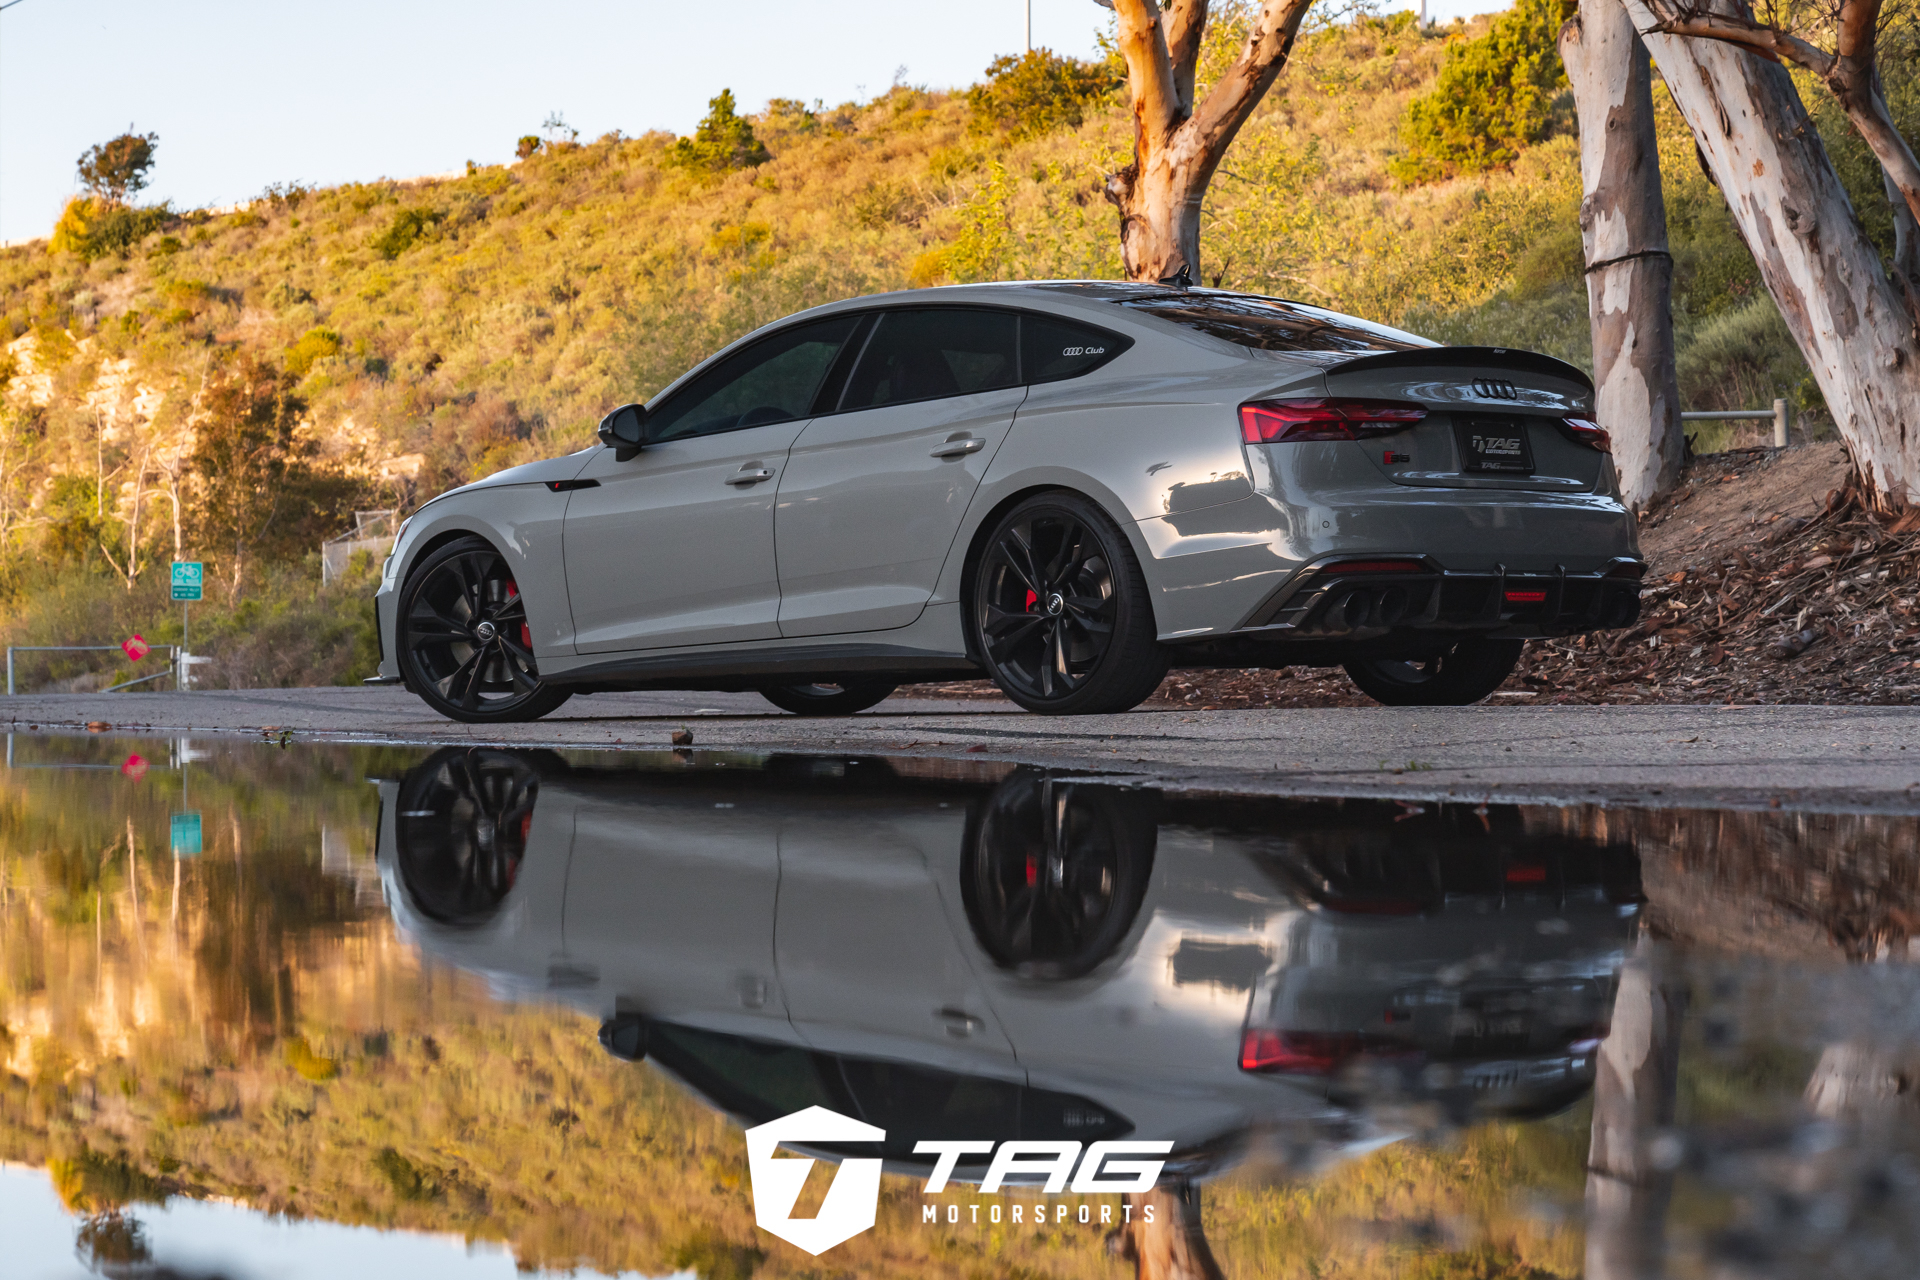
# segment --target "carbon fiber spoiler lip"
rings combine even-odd
[[[1495,368],[1538,373],[1573,381],[1590,392],[1595,389],[1591,378],[1576,366],[1544,354],[1522,349],[1467,346],[1445,346],[1402,351],[1392,351],[1358,357],[1325,368],[1327,374],[1343,373],[1402,367],[1456,367]]]

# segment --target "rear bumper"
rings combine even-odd
[[[1236,635],[1259,640],[1366,640],[1406,633],[1456,632],[1519,638],[1559,636],[1630,626],[1639,617],[1641,580],[1647,566],[1636,558],[1618,557],[1596,572],[1570,573],[1561,565],[1549,572],[1515,572],[1498,565],[1493,572],[1457,572],[1444,569],[1425,555],[1374,555],[1367,562],[1404,562],[1418,569],[1404,572],[1358,571],[1344,567],[1357,559],[1350,554],[1305,567],[1251,615]]]

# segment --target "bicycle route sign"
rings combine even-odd
[[[203,564],[199,562],[171,562],[171,596],[174,601],[201,601],[203,597]]]

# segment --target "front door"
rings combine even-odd
[[[578,476],[564,522],[564,554],[578,652],[585,654],[777,638],[779,589],[775,558],[774,499],[790,447],[804,426],[835,359],[859,320],[849,315],[783,330],[714,364],[648,412],[645,448],[623,462],[612,449],[601,450]]]
[[[1026,395],[1017,371],[1017,318],[1009,313],[956,307],[884,311],[851,376],[837,412],[816,417],[799,435],[781,478],[774,524],[781,580],[780,634],[806,636],[896,628],[913,623],[927,604],[972,495]]]

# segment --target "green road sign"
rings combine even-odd
[[[203,597],[203,566],[201,562],[173,562],[171,568],[172,599],[178,601],[200,601]]]
[[[196,856],[202,853],[202,816],[199,811],[172,814],[170,822],[170,846],[175,857]]]

